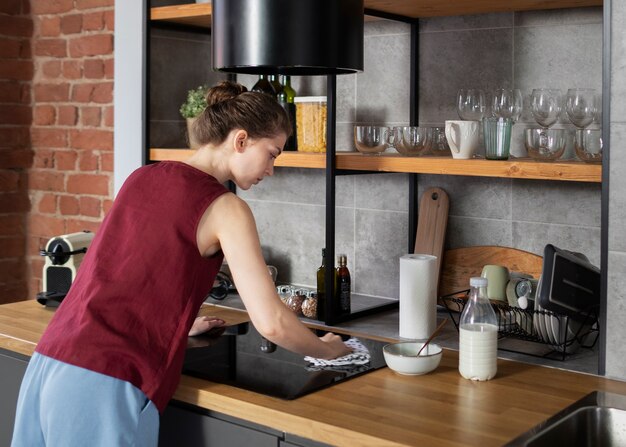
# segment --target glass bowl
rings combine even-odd
[[[432,133],[431,154],[437,156],[451,156],[451,151],[446,138],[445,133],[445,127],[431,127]]]
[[[578,158],[588,163],[601,163],[602,159],[602,149],[603,145],[602,136],[602,129],[581,129],[576,131],[574,146],[575,152]]]
[[[406,126],[402,127],[398,126],[393,128],[391,140],[395,148],[401,155],[408,156],[417,156],[424,155],[430,152],[432,145],[432,128],[412,126]]]
[[[552,161],[556,160],[562,156],[565,150],[566,143],[565,130],[559,129],[530,128],[525,130],[525,144],[529,157],[537,160],[546,161]]]
[[[385,151],[388,145],[389,135],[389,128],[384,126],[366,126],[354,126],[354,139],[355,145],[358,151],[363,154],[379,154]]]

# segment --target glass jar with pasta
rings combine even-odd
[[[309,152],[326,152],[326,138],[327,100],[325,96],[303,96],[295,98],[296,110],[297,145],[298,151]]]

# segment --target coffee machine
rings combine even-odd
[[[54,307],[58,306],[69,290],[72,283],[76,277],[77,271],[94,236],[92,232],[86,230],[84,231],[62,235],[51,238],[46,245],[45,249],[40,250],[40,255],[46,257],[43,269],[42,281],[44,290],[37,295],[37,299],[40,303],[50,307]]]

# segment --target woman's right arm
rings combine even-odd
[[[314,357],[330,359],[348,354],[350,351],[337,335],[329,335],[319,338],[300,321],[295,314],[280,301],[264,260],[253,215],[245,202],[233,194],[224,194],[214,201],[205,212],[198,234],[199,248],[215,246],[215,241],[219,244],[228,262],[229,268],[236,286],[253,324],[260,334],[269,340],[289,350]]]

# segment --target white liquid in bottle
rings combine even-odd
[[[496,375],[497,369],[497,325],[476,323],[465,325],[460,327],[459,352],[459,371],[462,376],[467,379],[481,381],[490,380]]]
[[[487,278],[473,277],[470,280],[470,293],[460,318],[459,325],[459,373],[466,379],[480,381],[490,380],[497,374],[497,337],[498,321],[494,310],[487,296],[486,290],[488,283]]]

